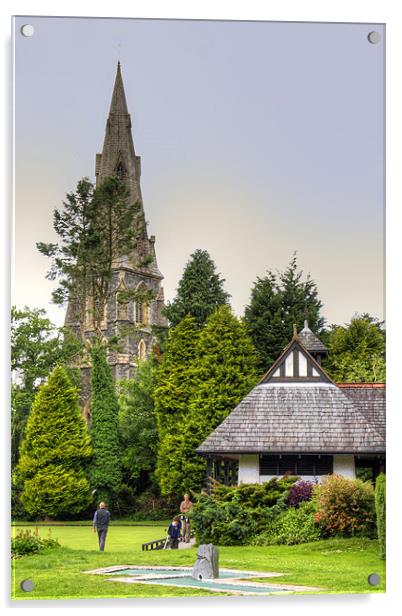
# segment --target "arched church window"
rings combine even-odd
[[[140,360],[141,360],[145,359],[146,355],[146,345],[143,339],[142,338],[138,346],[138,356]]]
[[[116,316],[117,320],[129,320],[129,302],[119,302],[117,297],[116,300]]]
[[[143,307],[143,303],[139,302],[136,302],[135,307],[135,321],[138,323],[143,323],[144,312]]]
[[[121,161],[120,161],[117,166],[116,169],[116,176],[120,178],[121,179],[125,177],[126,173],[125,167],[123,165]]]

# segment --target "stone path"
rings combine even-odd
[[[191,538],[189,543],[186,543],[182,541],[179,542],[179,549],[187,549],[193,547],[195,544],[195,537]]]

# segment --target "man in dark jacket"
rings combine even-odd
[[[101,551],[104,551],[106,537],[108,529],[110,518],[110,512],[108,511],[104,502],[100,502],[98,510],[95,513],[93,520],[93,531],[98,533],[99,547]]]

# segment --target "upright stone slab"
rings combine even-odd
[[[197,559],[193,568],[192,574],[192,578],[198,580],[218,578],[219,576],[219,555],[218,548],[212,544],[203,544],[199,546],[197,553]]]

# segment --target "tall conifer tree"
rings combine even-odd
[[[183,461],[182,456],[183,446],[183,432],[193,385],[192,375],[193,363],[195,359],[199,331],[194,317],[186,316],[178,325],[169,331],[165,352],[158,370],[156,387],[154,391],[155,413],[157,422],[158,436],[159,441],[156,470],[156,474],[162,494],[180,493],[182,489],[183,475]]]
[[[118,432],[118,402],[110,367],[107,362],[105,347],[99,342],[90,347],[90,355],[92,364],[91,377],[91,425],[90,430],[93,447],[93,456],[89,470],[89,474],[92,488],[96,490],[97,500],[103,500],[112,506],[113,500],[116,496],[121,485],[122,478]]]
[[[20,455],[14,478],[22,488],[21,500],[25,509],[32,517],[52,517],[74,515],[87,507],[91,499],[89,485],[84,472],[84,465],[91,454],[90,439],[78,403],[77,391],[71,384],[64,368],[56,367],[51,374],[47,383],[41,387],[36,397],[27,421],[24,439],[21,446]]]
[[[257,358],[255,349],[243,323],[233,315],[229,306],[221,306],[210,315],[198,338],[195,357],[187,372],[191,385],[180,427],[181,436],[173,456],[180,460],[181,475],[174,477],[179,494],[192,489],[199,490],[205,483],[205,460],[194,451],[207,437],[229,414],[255,384],[258,377],[256,368]]]
[[[324,320],[320,314],[322,304],[318,297],[317,285],[309,275],[303,281],[303,272],[298,269],[296,254],[294,255],[285,271],[278,274],[278,275],[269,270],[264,278],[258,278],[252,289],[250,304],[246,307],[244,318],[259,356],[259,368],[262,373],[266,372],[280,354],[291,339],[293,331],[293,325],[295,323],[298,331],[302,330],[304,320],[308,320],[309,328],[319,336],[324,325]]]
[[[223,285],[225,281],[216,270],[216,266],[207,251],[198,249],[191,256],[185,267],[182,277],[179,283],[176,296],[173,302],[167,305],[164,311],[172,327],[174,327],[188,314],[192,315],[195,319],[198,326],[202,326],[210,314],[219,306],[223,304],[228,304],[230,295],[224,290]]]

